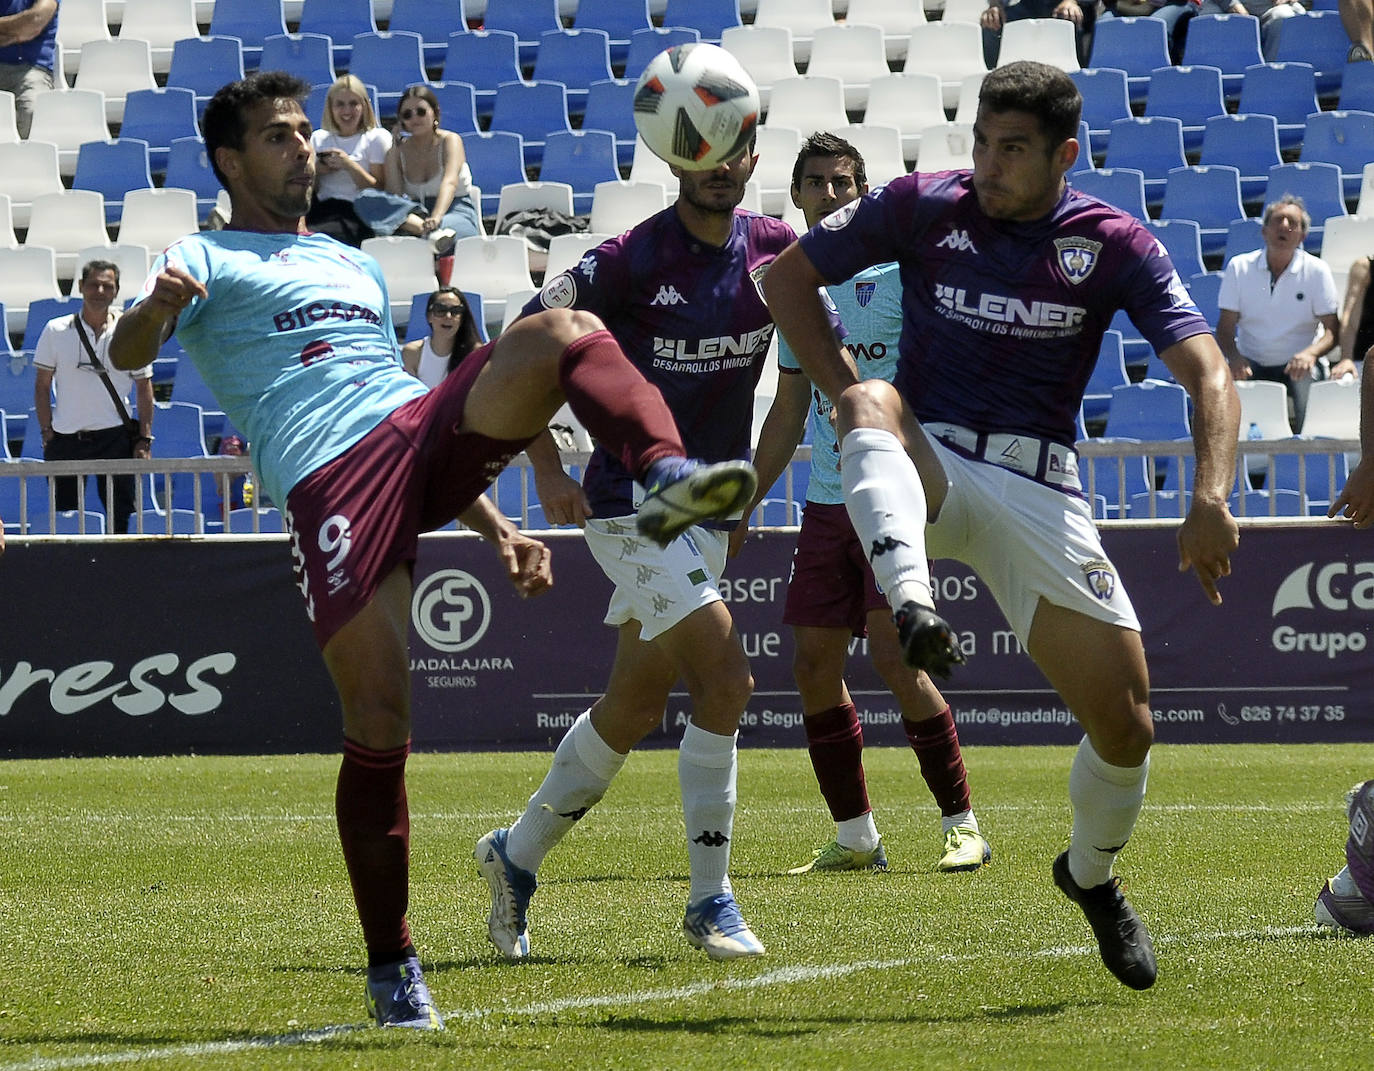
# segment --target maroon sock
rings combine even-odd
[[[862,761],[863,736],[853,703],[846,703],[804,718],[810,756],[821,792],[835,821],[840,822],[861,816],[871,810],[866,790],[866,782]]]
[[[369,966],[392,963],[414,953],[406,918],[408,892],[409,815],[404,775],[409,746],[379,752],[345,739],[335,801],[338,830],[367,949]]]
[[[584,336],[567,347],[560,360],[559,373],[561,387],[572,410],[594,438],[616,454],[631,474],[640,479],[653,461],[665,456],[683,456],[685,452],[676,424],[657,387],[649,383],[624,354],[609,331],[600,330]]]
[[[947,706],[942,712],[931,718],[915,722],[903,718],[903,727],[909,742],[917,756],[922,775],[943,815],[947,816],[971,809],[971,799],[956,728],[950,710]]]

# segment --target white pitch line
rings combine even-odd
[[[444,1014],[449,1022],[478,1020],[494,1016],[532,1018],[580,1010],[685,1000],[725,990],[747,990],[844,977],[856,973],[906,968],[936,962],[950,964],[973,962],[988,958],[991,953],[974,953],[859,961],[845,964],[782,967],[747,978],[725,978],[673,987],[594,996],[573,997],[530,1004],[454,1010]],[[63,1071],[128,1064],[146,1060],[229,1055],[250,1051],[320,1043],[332,1038],[371,1028],[369,1024],[353,1023],[288,1034],[262,1036],[219,1042],[189,1043],[185,1045],[78,1056],[37,1058],[26,1062],[0,1065],[0,1071]],[[1314,924],[1249,930],[1225,931],[1191,937],[1161,935],[1156,944],[1209,942],[1332,932]],[[1095,946],[1048,946],[1032,954],[1039,957],[1055,958],[1096,955]]]

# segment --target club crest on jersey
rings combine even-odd
[[[1079,284],[1085,281],[1095,268],[1103,243],[1084,238],[1071,236],[1055,239],[1059,265],[1070,282],[1074,284]]]
[[[540,295],[541,304],[546,308],[569,308],[575,303],[577,289],[575,280],[570,272],[563,272],[556,276],[545,285]]]
[[[1115,571],[1110,562],[1103,560],[1090,560],[1082,566],[1083,572],[1089,588],[1093,595],[1103,602],[1109,601],[1114,594],[1117,582]]]
[[[864,282],[855,282],[855,298],[860,308],[866,308],[870,303],[876,291],[876,282],[872,281],[866,281]]]
[[[754,268],[749,272],[749,276],[762,303],[767,304],[763,288],[763,280],[772,262],[771,260],[766,263],[760,265]]]

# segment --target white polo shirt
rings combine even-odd
[[[1237,348],[1243,357],[1265,366],[1282,366],[1314,340],[1320,316],[1337,314],[1339,300],[1330,268],[1325,262],[1301,249],[1296,250],[1288,267],[1272,286],[1265,251],[1261,249],[1234,257],[1225,267],[1218,297],[1218,308],[1238,313]]]
[[[97,368],[93,365],[75,330],[72,315],[66,314],[49,321],[45,326],[36,345],[34,363],[36,367],[52,370],[56,404],[52,414],[53,431],[65,434],[106,429],[120,425],[124,418],[117,410]],[[98,334],[85,323],[86,332],[115,389],[125,401],[129,415],[133,416],[137,408],[129,399],[134,380],[152,376],[151,365],[130,372],[116,369],[109,360],[108,349],[116,317],[112,313],[105,329]]]

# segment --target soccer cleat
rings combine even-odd
[[[456,242],[456,231],[450,228],[440,228],[430,233],[429,240],[433,253],[437,256],[446,256],[452,252]]]
[[[977,831],[965,826],[954,826],[945,834],[944,849],[936,869],[946,872],[975,871],[991,861],[991,850],[985,838]]]
[[[835,840],[814,851],[812,860],[785,872],[790,875],[799,875],[812,872],[830,872],[860,870],[887,871],[888,861],[880,839],[874,850],[865,852],[844,847]]]
[[[689,905],[683,921],[683,930],[688,942],[705,951],[710,959],[719,960],[764,955],[765,949],[743,918],[733,897],[728,894],[720,894]]]
[[[930,608],[909,600],[894,615],[904,659],[907,665],[943,679],[950,677],[951,666],[965,661],[957,639],[949,625]]]
[[[711,464],[679,457],[667,457],[653,463],[644,479],[646,496],[638,511],[636,521],[638,533],[664,547],[689,527],[704,520],[724,518],[742,509],[752,498],[757,487],[757,475],[752,465],[744,461],[735,460]]]
[[[367,969],[367,1008],[379,1026],[431,1030],[444,1030],[444,1022],[434,1005],[433,1000],[425,982],[418,958],[412,956],[398,962]]]
[[[1068,869],[1068,852],[1063,852],[1053,862],[1053,878],[1059,889],[1082,909],[1095,935],[1103,962],[1119,981],[1134,989],[1143,990],[1153,985],[1158,974],[1151,938],[1146,928],[1120,890],[1121,878],[1114,877],[1105,883],[1085,889],[1077,885]]]
[[[1343,868],[1335,877],[1325,882],[1314,907],[1315,919],[1319,924],[1362,935],[1374,934],[1374,905],[1364,898],[1350,876],[1347,868]]]
[[[479,871],[488,882],[492,901],[488,924],[488,938],[507,959],[518,960],[528,956],[530,947],[527,926],[527,914],[530,898],[538,887],[535,875],[513,864],[506,854],[508,829],[502,828],[488,833],[477,842],[474,852]]]

